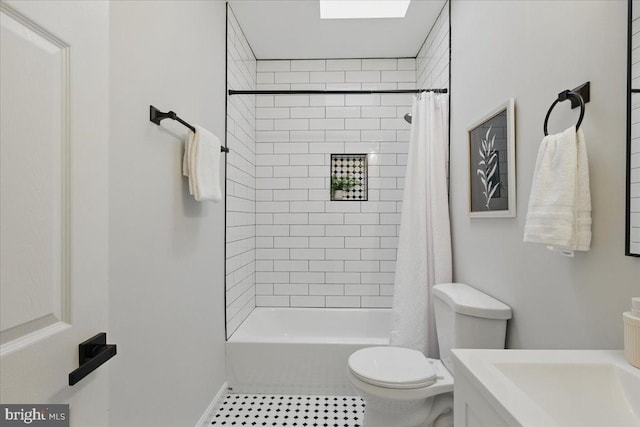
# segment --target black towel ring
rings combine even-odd
[[[579,118],[576,127],[576,131],[578,130],[583,120],[585,111],[585,104],[584,100],[580,94],[576,92],[568,90],[565,90],[559,94],[557,99],[553,102],[548,111],[545,118],[544,123],[544,135],[547,136],[548,134],[547,128],[548,120],[553,109],[557,103],[568,100],[570,98],[574,98],[579,102],[581,110]]]

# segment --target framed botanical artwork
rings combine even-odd
[[[514,99],[512,98],[487,114],[468,128],[469,168],[469,217],[516,217],[515,136]]]

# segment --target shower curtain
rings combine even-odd
[[[436,284],[452,281],[451,243],[447,183],[448,151],[448,95],[423,92],[413,100],[409,151],[404,190],[394,286],[393,307],[393,325],[390,344],[419,350],[429,357],[438,358],[438,349],[431,289]]]

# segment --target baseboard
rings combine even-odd
[[[225,381],[220,388],[206,409],[198,422],[197,421],[196,427],[203,427],[208,425],[209,417],[215,408],[221,403],[224,398],[228,393],[228,383]]]

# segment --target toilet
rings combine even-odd
[[[453,427],[453,398],[454,370],[451,349],[458,348],[501,349],[505,344],[507,320],[511,318],[511,308],[501,302],[465,284],[457,283],[447,283],[434,286],[432,291],[441,360],[430,359],[417,350],[392,346],[369,347],[354,352],[348,359],[348,373],[350,381],[365,402],[364,427]]]

